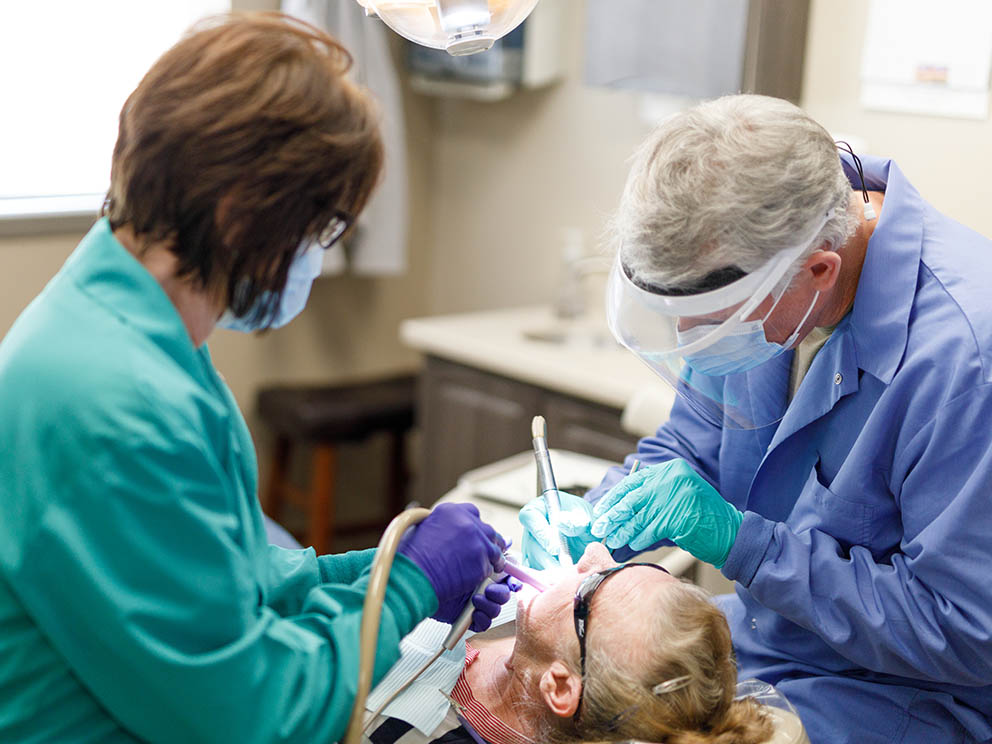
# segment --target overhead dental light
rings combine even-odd
[[[453,56],[468,55],[487,50],[500,38],[522,23],[539,0],[357,0],[365,9],[367,14],[377,16],[398,34],[420,45],[445,50]]]

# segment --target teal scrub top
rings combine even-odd
[[[0,345],[0,664],[0,741],[35,742],[334,742],[343,735],[356,688],[360,615],[373,550],[317,557],[312,549],[287,550],[267,544],[258,500],[256,459],[248,430],[231,393],[214,368],[205,346],[195,349],[174,306],[153,277],[115,238],[105,218],[95,225],[57,275],[23,313]],[[376,680],[397,660],[399,639],[436,610],[437,600],[423,572],[401,555],[394,565],[383,614]]]

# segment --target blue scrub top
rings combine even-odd
[[[937,212],[920,195],[891,160],[864,157],[868,189],[885,192],[884,204],[869,244],[853,307],[821,349],[779,424],[746,432],[709,425],[679,398],[665,424],[586,498],[595,501],[627,472],[635,456],[646,465],[682,456],[746,516],[722,572],[736,583],[736,596],[723,597],[743,677],[758,677],[776,685],[799,709],[813,742],[973,742],[992,738],[992,455],[992,242]],[[774,401],[786,408],[791,351],[750,372],[725,379],[729,398]],[[861,185],[849,159],[841,159],[854,189]]]
[[[318,558],[312,549],[288,550],[268,545],[258,503],[255,453],[247,428],[230,392],[214,368],[206,348],[195,349],[178,314],[156,280],[117,242],[104,218],[96,224],[54,279],[20,316],[0,347],[0,742],[333,742],[344,733],[357,683],[358,633],[372,550]],[[413,563],[398,555],[388,586],[375,675],[379,679],[399,656],[399,639],[437,608],[430,582]]]

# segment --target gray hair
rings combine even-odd
[[[736,667],[727,620],[704,590],[685,582],[667,586],[650,607],[650,621],[646,629],[625,624],[622,612],[601,603],[594,606],[602,625],[588,641],[585,689],[579,722],[561,720],[546,713],[538,720],[540,740],[554,744],[572,744],[595,741],[663,741],[669,744],[756,744],[767,741],[772,732],[772,725],[759,706],[747,700],[735,700]],[[625,654],[618,646],[619,631],[642,634]],[[573,672],[579,674],[577,661],[564,656]]]
[[[624,265],[635,280],[678,291],[699,286],[710,273],[733,267],[750,274],[780,252],[814,237],[812,231],[829,209],[836,210],[786,277],[791,280],[807,256],[825,242],[835,249],[846,243],[858,224],[851,186],[844,174],[833,140],[826,130],[795,105],[783,100],[759,95],[733,95],[706,102],[675,115],[658,126],[635,154],[618,211],[612,221],[612,232],[619,240]]]

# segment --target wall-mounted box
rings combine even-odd
[[[809,8],[809,0],[587,0],[586,55],[586,83],[700,99],[741,92],[758,93],[799,101]]]

